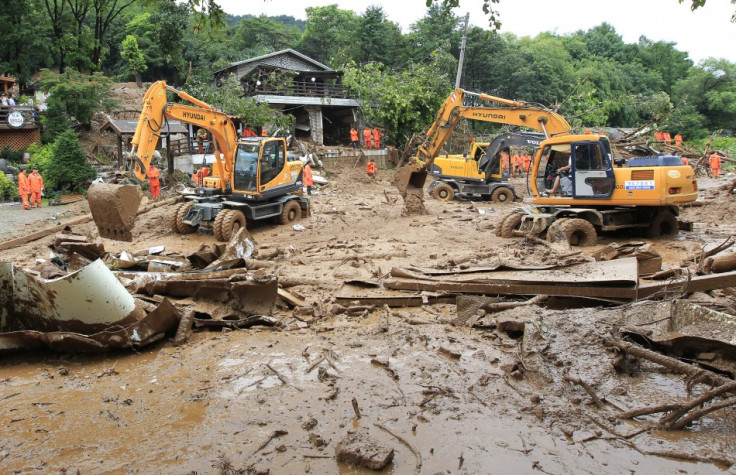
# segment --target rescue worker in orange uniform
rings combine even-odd
[[[358,131],[353,127],[351,127],[350,132],[350,138],[351,144],[354,149],[360,148],[360,144],[359,140]]]
[[[267,131],[264,127],[263,129],[262,127],[261,136],[264,137],[268,136]]]
[[[306,186],[308,195],[311,195],[312,188],[314,184],[312,171],[311,166],[308,161],[304,166],[302,172],[302,181],[304,186]]]
[[[364,127],[363,133],[364,145],[366,149],[371,149],[372,147],[372,133],[370,128],[366,127],[365,129]]]
[[[500,156],[500,167],[501,175],[504,176],[508,171],[510,158],[507,152],[503,151]]]
[[[151,194],[154,199],[158,199],[160,192],[160,170],[151,163],[147,171],[147,178],[149,179]]]
[[[366,167],[366,172],[370,177],[375,178],[377,171],[377,166],[373,159],[371,158],[368,163]]]
[[[672,140],[669,132],[664,132],[663,135],[663,139],[666,144],[670,144]]]
[[[372,131],[373,143],[373,144],[376,149],[381,149],[380,145],[382,134],[378,127],[374,127]]]
[[[38,171],[34,166],[32,174],[28,178],[30,186],[30,207],[33,207],[35,201],[36,207],[41,207],[41,193],[44,188],[43,180],[41,176]]]
[[[709,158],[709,163],[710,167],[713,177],[717,178],[720,172],[721,158],[718,153],[713,153]]]
[[[689,162],[687,158],[683,156],[681,157],[680,157],[682,161],[683,165],[689,165]]]
[[[246,125],[243,131],[242,137],[253,137],[257,136],[255,132],[251,129],[250,125]]]
[[[681,147],[682,146],[683,138],[681,134],[679,133],[677,133],[674,138],[675,142],[675,144],[677,147]]]
[[[522,156],[522,160],[523,166],[522,171],[523,175],[526,175],[529,171],[530,161],[531,163],[531,158],[529,154],[525,154]]]
[[[22,207],[25,211],[32,208],[29,204],[30,184],[28,178],[25,167],[21,167],[20,172],[18,175],[18,193],[22,200]]]
[[[657,131],[654,134],[655,139],[659,141],[663,141],[664,137],[662,136],[664,136],[663,132]]]

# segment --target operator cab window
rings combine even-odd
[[[283,148],[280,140],[273,140],[264,144],[261,159],[261,184],[264,185],[276,178],[284,166],[284,159]]]
[[[601,150],[597,143],[588,143],[584,144],[579,144],[575,146],[575,170],[603,170],[608,168],[607,159],[605,159]]]
[[[246,143],[238,146],[235,164],[234,180],[235,190],[256,191],[259,144]]]

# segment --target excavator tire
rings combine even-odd
[[[567,242],[567,236],[563,233],[564,225],[568,222],[570,218],[559,218],[550,224],[546,232],[546,237],[548,242],[553,243],[563,241]]]
[[[301,206],[296,200],[292,200],[287,202],[284,206],[281,214],[279,218],[279,223],[285,225],[289,224],[297,220],[301,217]]]
[[[182,203],[177,206],[174,210],[173,214],[171,217],[171,227],[174,232],[180,234],[189,234],[193,233],[197,227],[184,223],[183,220],[186,216],[193,205],[190,201],[189,203]]]
[[[225,241],[222,230],[222,224],[224,220],[227,216],[231,210],[225,209],[221,209],[218,213],[215,218],[212,228],[215,239],[219,241]]]
[[[224,218],[221,225],[221,230],[222,240],[228,242],[237,232],[237,231],[246,226],[246,220],[245,216],[241,211],[235,210],[228,210],[228,212]]]
[[[677,219],[669,210],[660,210],[653,218],[649,228],[647,230],[647,238],[656,238],[662,236],[672,236],[677,234],[679,230]]]
[[[441,183],[436,186],[432,191],[432,195],[435,199],[443,201],[451,201],[454,197],[454,190],[449,184],[445,183]]]
[[[514,196],[512,191],[508,188],[504,187],[500,187],[493,191],[491,197],[491,201],[499,203],[507,203],[513,201]]]
[[[597,235],[594,226],[589,222],[580,218],[571,218],[564,223],[561,230],[571,247],[585,247],[594,246],[597,242]]]
[[[522,222],[523,214],[518,212],[513,212],[503,219],[503,220],[499,226],[500,227],[499,236],[506,238],[510,238],[515,236],[514,231],[519,229]]]

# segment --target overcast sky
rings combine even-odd
[[[690,59],[696,62],[709,57],[724,58],[736,63],[736,24],[730,22],[731,15],[736,11],[736,4],[731,4],[729,0],[708,0],[707,5],[692,13],[689,0],[682,4],[675,0],[618,0],[614,1],[592,0],[502,0],[496,6],[502,22],[502,32],[510,32],[520,36],[535,36],[542,31],[551,31],[561,35],[579,30],[586,30],[605,22],[612,24],[626,43],[636,43],[641,35],[655,41],[675,42],[677,49],[688,52]],[[389,20],[399,24],[406,33],[410,25],[423,16],[427,10],[425,0],[368,0],[364,2],[336,0],[217,0],[225,11],[233,15],[287,15],[306,20],[305,7],[338,4],[341,9],[352,10],[357,14],[362,14],[368,5],[381,5]],[[455,9],[454,13],[461,17],[470,12],[470,24],[487,28],[488,22],[482,11],[482,0],[460,0],[461,7]]]

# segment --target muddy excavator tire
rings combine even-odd
[[[132,234],[138,209],[143,195],[139,185],[121,185],[97,183],[90,186],[87,192],[87,199],[93,219],[101,237],[121,241],[132,241]]]
[[[297,220],[301,217],[302,212],[299,204],[296,200],[292,200],[287,202],[284,206],[281,214],[279,218],[279,223],[283,225],[289,224]]]
[[[242,228],[246,228],[246,220],[245,216],[241,211],[235,210],[222,210],[218,215],[225,213],[225,214],[220,226],[220,236],[214,236],[219,240],[227,242]]]
[[[510,238],[515,236],[514,232],[520,228],[522,222],[523,214],[519,212],[512,212],[507,216],[503,219],[499,225],[498,236],[506,238]]]
[[[445,183],[441,183],[435,187],[432,191],[432,196],[436,199],[442,201],[451,201],[454,197],[454,189],[449,184]]]
[[[550,224],[546,231],[546,238],[548,242],[552,243],[564,241],[567,242],[567,236],[565,235],[563,230],[564,226],[570,218],[559,218]]]
[[[174,232],[178,234],[190,234],[196,231],[196,227],[185,223],[183,221],[186,216],[193,205],[192,202],[186,203],[187,202],[177,205],[171,217],[171,227]]]
[[[222,225],[224,220],[227,216],[229,210],[225,209],[221,209],[218,213],[215,218],[212,228],[213,230],[213,234],[216,240],[220,241],[224,241],[222,230]]]
[[[589,247],[597,244],[597,234],[594,226],[589,222],[580,218],[570,218],[560,225],[560,231],[571,247]],[[549,230],[548,232],[548,240],[549,238]]]
[[[656,238],[662,236],[673,236],[677,234],[679,230],[677,219],[669,210],[660,210],[654,217],[651,222],[649,228],[647,228],[646,235],[649,238]]]
[[[493,191],[491,198],[492,201],[498,203],[507,203],[513,201],[514,197],[513,191],[508,188],[504,187],[500,187]]]

